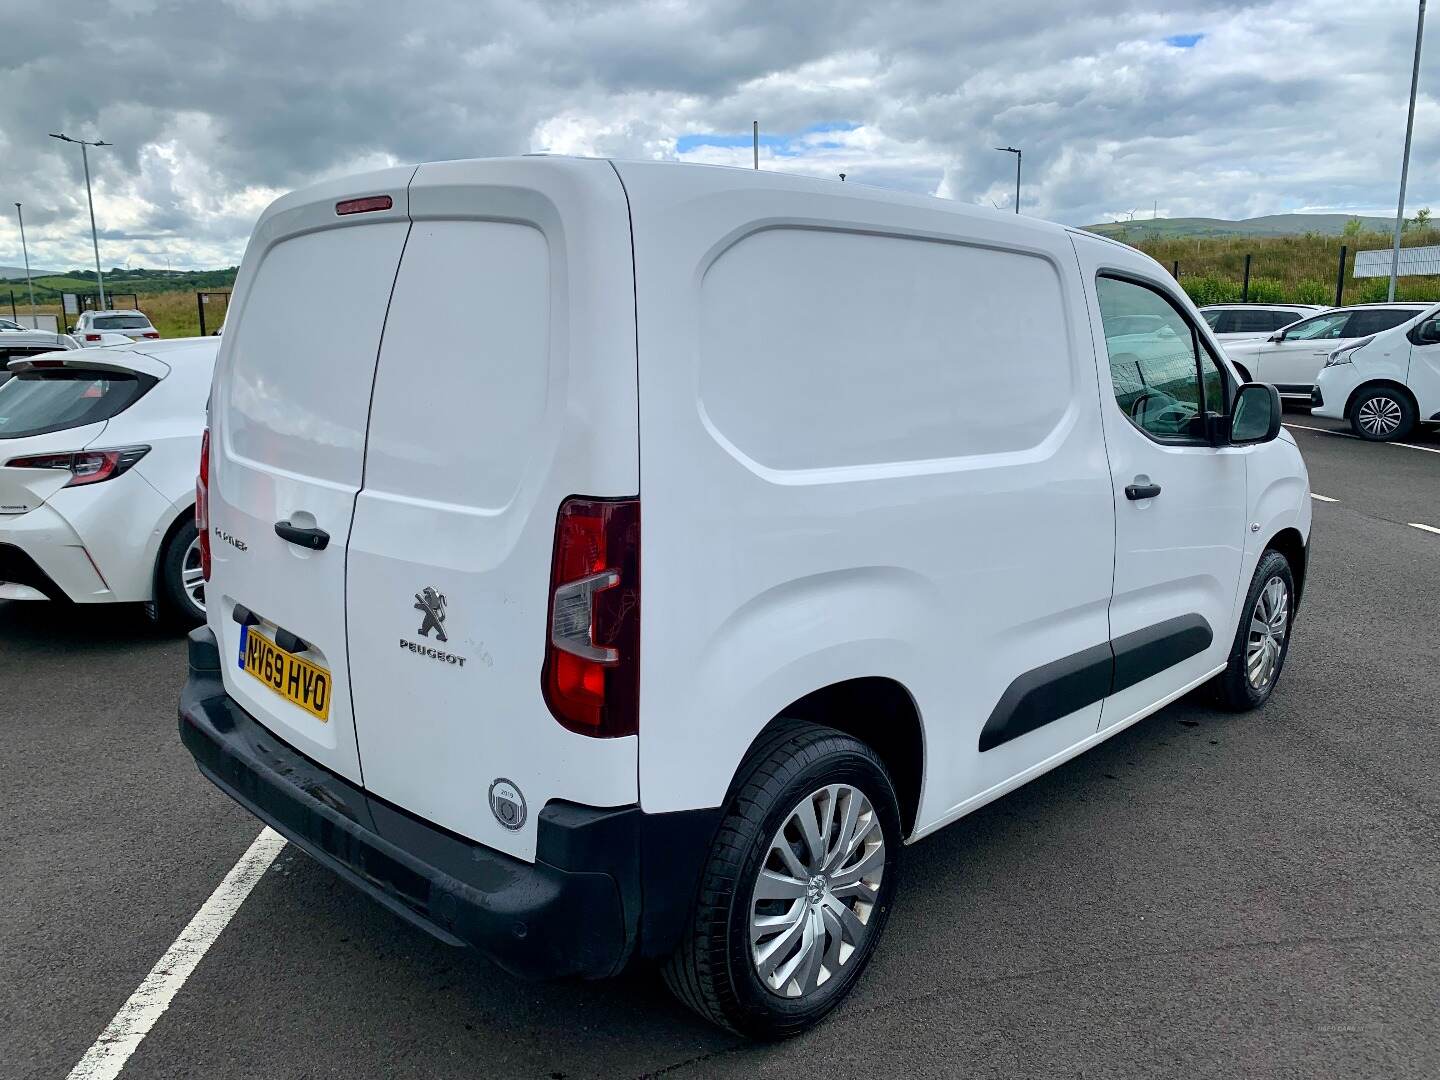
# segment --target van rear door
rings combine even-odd
[[[345,628],[345,559],[356,494],[361,484],[368,409],[386,310],[407,232],[406,184],[415,170],[401,167],[321,185],[282,198],[265,213],[251,240],[226,326],[211,405],[209,520],[213,564],[207,618],[221,645],[225,689],[248,713],[307,756],[355,782],[363,781],[353,722]],[[267,645],[306,662],[295,667]],[[374,197],[353,212],[356,197]],[[254,658],[260,670],[246,669],[247,656]],[[298,705],[290,689],[306,695]]]
[[[362,489],[357,499],[346,580],[350,667],[366,789],[412,813],[519,858],[533,858],[536,818],[549,800],[561,798],[595,807],[636,802],[636,738],[594,739],[566,730],[550,715],[542,696],[541,674],[548,635],[550,567],[558,507],[567,496],[634,497],[639,492],[634,305],[629,223],[623,188],[608,161],[529,158],[422,164],[409,188],[412,229],[394,286],[375,382]]]

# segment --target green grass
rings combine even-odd
[[[1279,237],[1138,237],[1132,232],[1130,242],[1170,269],[1178,263],[1180,284],[1197,304],[1240,301],[1246,253],[1252,255],[1249,301],[1333,304],[1341,245],[1348,247],[1343,302],[1349,304],[1386,300],[1389,279],[1352,277],[1356,251],[1390,248],[1392,236],[1378,232],[1362,232],[1347,237],[1313,234]],[[1440,277],[1401,277],[1397,283],[1397,300],[1440,300]],[[1440,244],[1440,229],[1409,228],[1402,237],[1403,247]]]

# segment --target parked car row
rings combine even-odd
[[[1440,306],[1432,303],[1394,302],[1325,309],[1263,335],[1242,333],[1216,335],[1243,377],[1274,384],[1284,400],[1296,405],[1311,406],[1317,415],[1348,420],[1358,436],[1375,441],[1403,438],[1418,424],[1440,423],[1440,387],[1435,386],[1436,343],[1435,318]],[[1212,327],[1240,327],[1244,305],[1219,305],[1200,309]],[[1255,306],[1259,316],[1245,326],[1287,317],[1302,305]],[[1331,370],[1345,365],[1345,372]]]

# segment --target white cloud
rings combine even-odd
[[[750,164],[749,121],[762,121],[762,165],[1009,207],[1013,198],[1013,159],[991,147],[1016,144],[1025,150],[1022,210],[1078,224],[1149,211],[1231,217],[1316,207],[1385,211],[1394,201],[1414,24],[1412,0],[1310,0],[1115,0],[1102,7],[1014,0],[1002,5],[937,4],[919,0],[696,0],[437,0],[420,6],[361,0],[237,0],[205,5],[171,0],[77,0],[61,18],[33,6],[6,20],[0,88],[0,205],[24,200],[33,264],[53,268],[89,262],[88,221],[77,152],[44,136],[59,128],[116,143],[91,156],[103,262],[212,266],[237,262],[257,212],[276,194],[324,176],[391,162],[550,150],[555,152]],[[1411,177],[1412,207],[1440,199],[1440,50],[1425,61]],[[10,214],[0,216],[0,264],[19,263],[18,231]],[[1167,38],[1200,34],[1193,48],[1175,48]]]

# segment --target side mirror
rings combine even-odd
[[[72,334],[76,331],[74,325],[68,325],[65,332],[68,334]]]
[[[1425,344],[1433,344],[1440,343],[1440,319],[1432,319],[1419,326],[1418,337],[1419,342]]]
[[[1235,445],[1257,444],[1271,441],[1277,437],[1280,431],[1283,413],[1279,392],[1274,385],[1260,383],[1246,383],[1238,390],[1230,421],[1230,444]]]
[[[1279,343],[1285,339],[1285,330],[1277,330],[1269,336],[1267,340],[1272,343]]]

